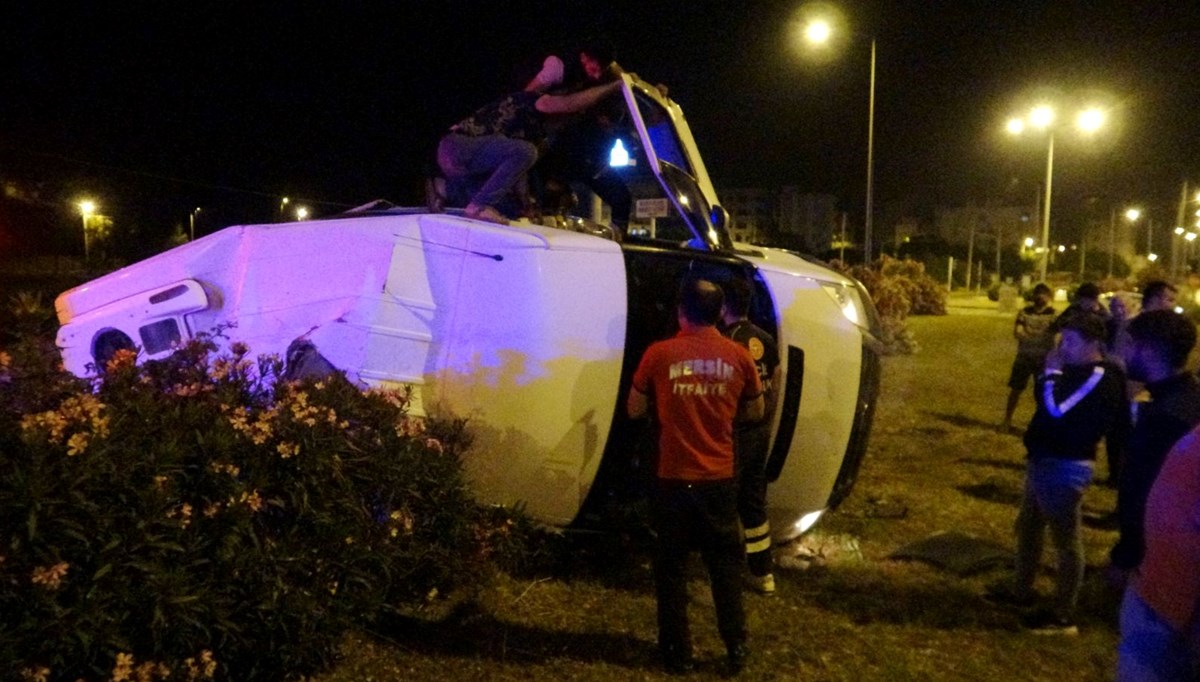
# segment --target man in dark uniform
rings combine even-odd
[[[753,290],[750,282],[741,277],[735,277],[726,284],[722,333],[747,349],[756,366],[757,373],[764,389],[765,418],[757,422],[746,422],[735,425],[734,436],[735,463],[739,481],[738,510],[743,528],[750,588],[763,595],[773,595],[775,591],[771,550],[771,531],[767,515],[766,497],[767,493],[766,464],[770,441],[770,424],[776,402],[780,359],[775,339],[748,319]]]
[[[730,673],[741,672],[748,654],[746,625],[740,582],[744,557],[736,505],[737,495],[733,447],[734,420],[759,421],[763,414],[762,386],[752,359],[744,348],[720,335],[715,325],[721,317],[723,294],[719,286],[705,280],[691,279],[682,284],[677,312],[679,331],[674,337],[650,345],[635,372],[627,404],[628,415],[635,419],[650,415],[652,406],[660,426],[659,449],[652,508],[658,539],[655,563],[659,647],[668,670],[681,674],[695,667],[687,615],[686,562],[692,548],[698,547],[708,570],[720,634],[726,646]]]

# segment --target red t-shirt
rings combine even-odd
[[[1148,496],[1144,521],[1145,554],[1134,581],[1134,589],[1155,612],[1179,631],[1186,632],[1193,626],[1200,606],[1200,429],[1196,429],[1179,440],[1167,456]]]
[[[762,386],[753,360],[745,348],[721,335],[715,327],[705,327],[690,332],[680,331],[674,338],[653,343],[645,353],[633,378],[633,388],[653,398],[661,425],[657,476],[662,479],[700,481],[729,479],[734,476],[733,445],[733,422],[741,402],[754,399],[762,393]]]

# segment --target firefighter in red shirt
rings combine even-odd
[[[658,534],[655,574],[658,608],[659,647],[668,670],[683,673],[695,667],[687,616],[686,562],[691,549],[698,548],[709,572],[720,633],[727,649],[730,672],[741,672],[748,654],[745,618],[740,582],[745,555],[737,509],[737,486],[734,469],[733,428],[735,420],[758,421],[764,413],[763,389],[753,360],[745,348],[721,335],[716,327],[722,311],[723,291],[708,280],[690,279],[682,285],[677,313],[680,330],[674,337],[649,346],[634,376],[627,407],[632,419],[655,413],[660,424],[659,452],[653,508],[654,523]]]

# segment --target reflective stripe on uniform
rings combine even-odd
[[[746,543],[746,552],[751,554],[759,552],[764,552],[769,550],[771,546],[770,536],[768,536],[759,540]]]
[[[755,538],[769,534],[770,530],[769,522],[765,522],[761,525],[753,528],[747,528],[743,530],[744,538],[748,539]]]

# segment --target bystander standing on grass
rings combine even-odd
[[[1019,312],[1015,321],[1013,334],[1018,343],[1017,353],[1013,363],[1008,384],[1009,390],[1002,430],[1008,433],[1012,428],[1012,421],[1021,395],[1029,384],[1030,380],[1042,372],[1046,355],[1054,348],[1054,333],[1050,330],[1057,314],[1051,304],[1052,291],[1046,284],[1040,283],[1034,287],[1032,303]]]
[[[1083,579],[1085,561],[1081,537],[1082,497],[1091,482],[1098,441],[1104,436],[1110,450],[1122,445],[1127,435],[1129,413],[1122,370],[1104,358],[1105,325],[1097,315],[1078,314],[1063,321],[1060,345],[1046,357],[1045,372],[1036,385],[1037,410],[1023,438],[1028,452],[1023,499],[1015,525],[1017,548],[1015,581],[992,586],[989,597],[1018,606],[1032,606],[1035,600],[1034,583],[1041,557],[1044,534],[1048,526],[1057,556],[1056,589],[1052,607],[1035,610],[1027,615],[1024,625],[1038,634],[1078,634],[1074,613]]]
[[[1136,424],[1132,430],[1119,485],[1117,508],[1121,536],[1110,553],[1110,581],[1122,586],[1128,574],[1140,564],[1143,554],[1143,527],[1146,499],[1168,452],[1177,441],[1200,422],[1200,379],[1184,368],[1197,339],[1196,327],[1192,322],[1171,310],[1158,309],[1140,313],[1127,325],[1128,340],[1124,347],[1124,357],[1129,378],[1145,385],[1152,399],[1140,404]]]

